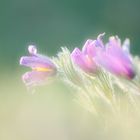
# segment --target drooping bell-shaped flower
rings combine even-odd
[[[29,72],[26,72],[22,77],[24,83],[29,86],[33,86],[43,84],[48,78],[48,77],[52,76],[56,74],[56,68],[52,61],[46,56],[41,55],[37,53],[37,50],[35,46],[31,45],[28,48],[28,50],[30,54],[30,56],[22,56],[20,59],[20,65],[27,66],[25,67],[29,67],[33,70]]]

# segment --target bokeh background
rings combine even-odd
[[[27,47],[29,44],[33,44],[37,45],[39,50],[44,54],[48,54],[50,56],[55,55],[59,51],[61,46],[66,46],[71,50],[75,47],[81,47],[87,38],[95,38],[100,33],[106,32],[105,40],[111,35],[118,35],[123,41],[127,36],[131,41],[131,50],[133,54],[138,55],[140,54],[140,39],[139,41],[140,33],[140,0],[10,0],[12,1],[4,0],[0,0],[0,140],[31,140],[62,139],[84,139],[81,131],[85,132],[85,140],[87,135],[90,136],[89,133],[92,135],[93,131],[89,131],[85,128],[90,128],[89,125],[82,124],[83,128],[78,125],[74,126],[75,122],[79,125],[82,121],[82,118],[77,115],[84,116],[85,112],[79,108],[79,106],[72,102],[73,96],[71,89],[64,84],[57,81],[53,85],[48,83],[48,86],[40,87],[35,94],[30,93],[23,84],[21,80],[21,76],[27,69],[19,66],[19,57],[27,54]],[[99,131],[96,136],[94,135],[97,139]]]

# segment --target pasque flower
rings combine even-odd
[[[41,55],[37,53],[37,50],[35,46],[31,45],[28,48],[28,49],[30,56],[24,56],[20,58],[20,65],[25,65],[23,66],[29,67],[33,70],[29,72],[27,72],[22,76],[23,82],[27,85],[32,86],[40,84],[43,84],[45,80],[49,79],[47,78],[56,74],[56,68],[52,61],[46,56]]]
[[[129,41],[127,38],[124,42],[122,46],[121,43],[120,39],[116,36],[113,36],[109,38],[109,42],[105,45],[101,46],[100,44],[99,47],[103,49],[102,50],[98,52],[96,57],[95,58],[97,63],[112,73],[118,75],[118,76],[122,76],[126,78],[131,79],[135,76],[135,72],[134,67],[131,60],[131,53],[130,55],[129,50],[130,44],[129,46]],[[101,38],[100,41],[102,42]]]
[[[94,46],[93,48],[94,44],[94,41],[90,40],[87,40],[82,50],[82,52],[79,48],[75,48],[71,54],[71,58],[73,62],[83,70],[86,72],[91,73],[97,72],[96,71],[96,64],[93,58],[94,54],[94,50],[93,52]],[[86,48],[88,47],[89,49]],[[91,51],[90,49],[91,47]]]
[[[122,76],[126,78],[132,79],[135,75],[135,73],[133,65],[131,59],[131,53],[130,55],[129,50],[130,44],[129,46],[129,41],[130,40],[126,39],[122,46],[120,40],[117,36],[113,36],[109,38],[109,41],[105,46],[102,40],[104,33],[98,36],[96,40],[87,40],[81,52],[77,47],[73,52],[72,51],[71,57],[74,63],[80,67],[82,69],[87,72],[96,72],[97,68],[101,66],[102,67],[114,74],[119,75],[117,76]]]
[[[88,39],[85,43],[82,49],[82,52],[80,49],[76,48],[75,48],[71,54],[71,58],[74,63],[79,67],[86,72],[91,73],[96,73],[96,72],[98,69],[98,65],[95,58],[97,56],[98,52],[102,50],[103,46],[103,42],[102,44],[101,38],[102,38],[104,34],[100,34],[97,39],[98,40],[94,40]],[[100,46],[102,47],[97,47]]]

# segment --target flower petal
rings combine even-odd
[[[46,81],[49,75],[49,73],[45,72],[32,71],[30,72],[26,72],[22,77],[24,83],[28,86],[34,86],[39,85],[45,83],[45,79]]]
[[[51,62],[49,58],[45,57],[41,57],[40,55],[40,57],[36,56],[23,56],[22,58],[21,56],[20,63],[20,64],[28,67],[35,68],[39,68],[37,67],[44,68],[49,68],[54,69],[55,67],[55,65]]]
[[[109,39],[109,43],[108,41],[109,46],[118,47],[122,48],[121,47],[121,41],[118,36],[111,36]]]
[[[84,46],[83,45],[82,51],[84,54],[90,56],[88,57],[93,57],[97,54],[96,53],[98,50],[96,46],[96,40],[89,40],[91,39],[87,40]]]
[[[87,56],[89,55],[85,55],[77,48],[75,48],[73,52],[71,54],[71,58],[76,65],[77,65],[82,69],[87,72],[93,72],[94,71],[95,73],[96,67],[96,66],[92,59]]]
[[[117,75],[124,76],[124,77],[132,79],[135,75],[135,70],[134,72],[133,66],[130,60],[128,60],[130,59],[123,56],[121,59],[119,56],[106,53],[107,52],[103,52],[99,54],[98,55],[95,59],[96,62],[100,65],[104,67],[104,68],[112,73],[113,73]]]
[[[128,38],[126,39],[125,40],[123,43],[122,47],[123,51],[127,53],[128,54],[130,54],[130,40]]]
[[[103,33],[98,35],[96,43],[97,47],[105,48],[103,47],[105,47],[103,41],[102,40],[105,34],[106,33]]]
[[[75,48],[71,54],[71,57],[75,64],[79,65],[81,67],[85,67],[84,54],[77,48]]]
[[[117,59],[124,64],[128,64],[132,63],[130,57],[128,53],[127,55],[126,51],[125,53],[121,47],[116,47],[112,45],[113,46],[109,46],[106,50],[107,55],[111,55],[113,57]]]

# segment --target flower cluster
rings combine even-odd
[[[123,44],[122,45],[120,40],[117,36],[113,36],[109,38],[109,41],[105,44],[103,43],[103,39],[104,33],[98,36],[96,40],[94,40],[88,39],[81,50],[79,48],[75,48],[72,52],[70,58],[74,65],[78,67],[82,70],[88,74],[92,73],[94,74],[98,74],[98,71],[103,68],[113,74],[117,76],[119,76],[123,77],[127,79],[131,79],[135,77],[136,72],[135,72],[130,52],[129,53],[130,44],[128,39],[125,40]],[[51,77],[55,75],[57,71],[57,67],[49,57],[38,54],[37,51],[36,47],[31,45],[28,49],[30,56],[25,56],[21,57],[20,62],[20,64],[32,68],[32,72],[28,72],[23,75],[23,81],[28,85],[37,85],[44,82],[48,77]]]
[[[133,65],[131,60],[131,56],[129,52],[129,41],[130,40],[126,39],[122,46],[120,40],[116,35],[115,37],[113,36],[109,38],[109,42],[108,43],[104,45],[102,38],[104,34],[102,34],[97,37],[97,40],[87,40],[81,52],[78,48],[77,48],[72,52],[71,57],[75,64],[85,71],[88,72],[93,72],[93,73],[97,71],[98,67],[102,67],[109,71],[110,72],[119,76],[122,76],[126,78],[131,79],[135,76],[135,73]]]

